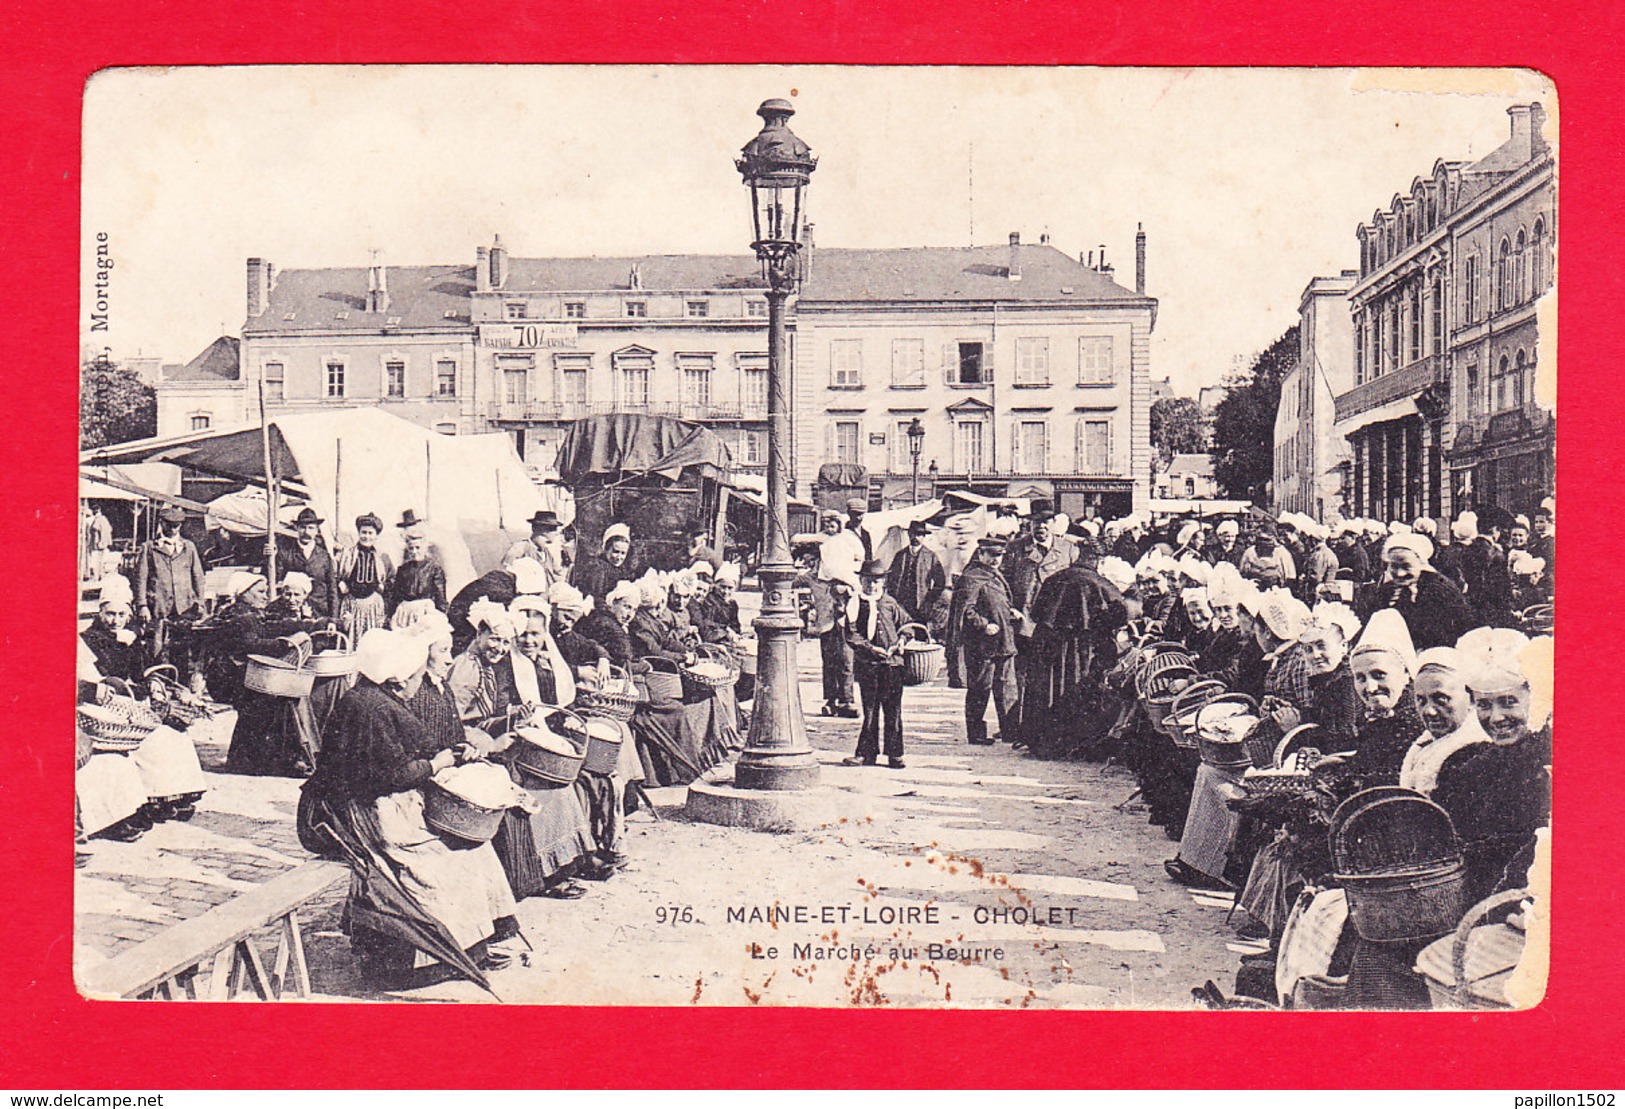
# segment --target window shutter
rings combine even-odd
[[[957,344],[950,343],[943,345],[943,357],[942,366],[944,383],[952,384],[957,381],[957,363],[958,359]]]
[[[1080,417],[1075,422],[1075,472],[1080,473],[1087,473],[1084,436],[1084,420]]]
[[[1113,456],[1113,421],[1107,420],[1105,424],[1105,459],[1102,472],[1110,473],[1114,470],[1112,462]]]
[[[982,357],[983,369],[982,376],[983,384],[991,384],[994,380],[994,343],[985,341],[982,345],[983,359]]]
[[[1019,415],[1012,420],[1012,426],[1009,467],[1011,473],[1023,472],[1024,460],[1022,452],[1021,420]]]

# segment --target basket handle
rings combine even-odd
[[[905,633],[911,633],[908,637],[928,644],[933,642],[928,628],[923,623],[913,622],[902,625],[898,630],[898,635],[900,640],[905,638]]]
[[[175,685],[179,685],[179,677],[178,670],[173,664],[159,664],[150,667],[143,671],[143,677],[149,679],[156,677]]]
[[[323,629],[309,634],[313,642],[319,638],[332,640],[339,651],[348,652],[351,647],[350,639],[346,633],[338,629]]]
[[[561,716],[566,717],[571,722],[575,733],[583,737],[583,743],[588,735],[588,731],[585,719],[578,713],[569,708],[562,706],[553,706],[544,704],[538,708],[538,714],[547,717]],[[560,735],[569,740],[573,746],[577,746],[575,735],[555,730],[553,734]]]
[[[1496,910],[1518,902],[1529,896],[1529,890],[1516,889],[1494,894],[1469,908],[1456,930],[1452,947],[1452,993],[1463,1005],[1467,1003],[1466,991],[1469,984],[1465,976],[1465,958],[1471,933],[1480,921]]]
[[[290,642],[289,637],[281,637],[281,641],[289,644],[293,654],[294,669],[303,669],[311,654],[311,649],[310,645],[312,637],[308,636],[303,640],[299,642]]]

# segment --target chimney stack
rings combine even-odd
[[[500,289],[505,288],[508,272],[508,257],[506,249],[501,242],[500,235],[495,235],[490,252],[490,262],[491,284],[494,289]]]
[[[632,290],[642,290],[641,271],[639,263],[633,263],[630,268],[628,276],[628,288]]]
[[[486,292],[490,290],[490,273],[489,250],[484,245],[476,247],[476,256],[475,275],[477,292]]]
[[[812,271],[812,264],[815,241],[815,224],[809,221],[804,224],[804,241],[803,248],[799,253],[800,280],[805,281],[811,278]]]
[[[1020,233],[1014,230],[1008,236],[1009,248],[1008,277],[1010,281],[1020,281],[1022,276],[1019,252],[1020,244]]]
[[[1135,240],[1136,254],[1136,276],[1135,287],[1137,295],[1144,296],[1146,289],[1146,237],[1143,227],[1143,223],[1138,223]]]
[[[1046,231],[1041,233],[1040,240],[1040,245],[1048,245],[1050,242],[1050,234]]]
[[[269,280],[271,268],[264,260],[255,257],[247,259],[246,267],[247,285],[247,314],[249,318],[260,317],[268,307],[270,284]]]
[[[1095,269],[1094,256],[1094,250],[1089,250],[1087,254],[1081,253],[1079,257],[1080,263],[1090,270]]]
[[[1510,118],[1511,144],[1515,156],[1519,162],[1526,162],[1531,159],[1533,152],[1533,144],[1531,112],[1531,106],[1520,104],[1508,108],[1507,112]]]
[[[386,267],[379,262],[379,251],[372,251],[372,260],[369,272],[367,303],[367,311],[371,313],[383,313],[388,310],[389,302]]]

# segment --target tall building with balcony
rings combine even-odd
[[[1510,139],[1488,155],[1472,163],[1442,160],[1358,229],[1361,279],[1350,294],[1354,331],[1354,387],[1336,397],[1336,433],[1350,442],[1349,513],[1387,519],[1448,516],[1492,504],[1524,511],[1552,489],[1555,430],[1554,412],[1535,398],[1538,349],[1535,301],[1552,286],[1555,227],[1554,158],[1542,134],[1545,113],[1538,103],[1510,107]]]
[[[1345,270],[1337,277],[1314,277],[1305,288],[1299,301],[1299,351],[1297,364],[1283,380],[1274,433],[1272,501],[1277,511],[1290,511],[1321,519],[1344,508],[1342,483],[1347,460],[1347,441],[1333,434],[1335,397],[1354,385],[1352,324],[1347,299],[1359,276],[1356,270]]]
[[[266,261],[251,258],[241,366],[252,417],[261,381],[270,411],[373,403],[448,434],[506,430],[527,462],[546,467],[574,419],[621,412],[669,416],[706,424],[727,442],[739,469],[766,469],[767,304],[758,262],[752,256],[663,255],[609,258],[511,258],[499,239],[476,250],[475,265],[274,271]],[[990,494],[1055,496],[1064,512],[1113,516],[1145,507],[1151,479],[1149,342],[1157,301],[1144,295],[1144,235],[1140,236],[1136,291],[1116,284],[1111,266],[1068,256],[1046,242],[993,247],[808,251],[802,293],[792,301],[789,324],[790,456],[795,485],[805,491],[826,462],[862,464],[881,501],[907,499],[914,469],[904,429],[917,417],[925,428],[918,491],[967,486]]]

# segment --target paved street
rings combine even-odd
[[[684,788],[653,790],[661,820],[640,812],[628,824],[632,868],[573,903],[534,898],[520,905],[520,922],[537,950],[494,982],[504,1000],[549,1003],[1162,1007],[1191,1005],[1189,989],[1210,977],[1229,987],[1242,945],[1225,922],[1228,898],[1191,892],[1169,882],[1160,865],[1174,848],[1137,808],[1116,809],[1134,788],[1121,768],[1030,759],[1003,747],[973,748],[963,743],[962,694],[939,685],[907,691],[907,769],[840,767],[855,741],[857,722],[811,717],[809,727],[832,798],[830,824],[813,832],[768,834],[688,822],[682,815]],[[229,717],[201,747],[214,784],[191,824],[163,824],[134,844],[92,842],[78,874],[78,951],[81,965],[117,952],[307,859],[292,831],[297,782],[213,774],[223,759]],[[343,882],[301,913],[318,995],[479,1001],[484,995],[470,984],[452,981],[392,995],[373,994],[358,980],[339,923]],[[801,653],[804,704],[818,705],[816,644],[805,643]]]

